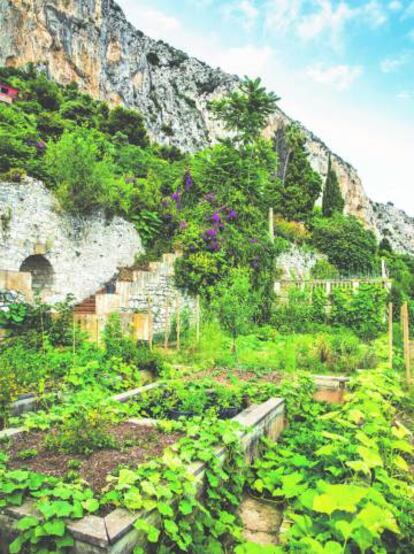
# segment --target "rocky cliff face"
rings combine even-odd
[[[209,101],[238,86],[239,78],[211,67],[160,41],[155,41],[134,28],[126,19],[122,11],[113,0],[0,0],[0,65],[19,66],[28,62],[42,63],[51,77],[64,84],[75,81],[93,96],[105,99],[114,104],[120,103],[140,109],[145,118],[149,132],[155,140],[191,151],[204,147],[223,135],[223,130],[218,122],[211,118],[208,108]],[[338,174],[346,205],[346,212],[357,216],[369,227],[378,232],[375,213],[355,169],[329,150],[325,144],[305,128],[312,165],[322,176],[326,177],[329,155]],[[278,110],[270,120],[266,135],[272,137],[292,121],[287,115]]]
[[[372,202],[373,211],[378,232],[381,237],[387,238],[393,249],[398,252],[408,253],[412,255],[414,252],[414,218],[410,217],[403,211],[397,208],[390,203],[384,204],[376,203]]]

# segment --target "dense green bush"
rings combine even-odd
[[[330,320],[333,324],[347,326],[354,330],[359,336],[365,339],[371,339],[377,337],[381,332],[385,331],[386,319],[386,302],[388,298],[388,292],[380,285],[361,284],[356,291],[345,289],[335,288],[332,293],[332,310],[330,316]]]
[[[337,214],[330,218],[316,218],[312,223],[312,244],[320,251],[328,256],[329,262],[338,268],[342,275],[365,275],[379,272],[379,261],[377,258],[377,243],[374,234],[370,231],[366,230],[363,226],[355,217],[349,216],[343,216]]]

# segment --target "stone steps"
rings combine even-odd
[[[96,312],[96,295],[92,295],[76,306],[75,305],[74,312],[75,314],[84,315],[88,315],[97,313]]]

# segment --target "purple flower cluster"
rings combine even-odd
[[[191,189],[193,185],[193,181],[192,176],[190,170],[187,170],[184,176],[184,187],[187,192]]]
[[[217,212],[215,212],[210,218],[214,225],[219,225],[223,222],[222,221],[220,214]]]
[[[227,219],[228,221],[232,221],[236,219],[238,215],[236,211],[237,210],[231,209],[227,211]]]
[[[40,140],[35,143],[35,145],[36,149],[40,152],[42,152],[46,149],[47,145],[46,144],[43,140]]]
[[[182,221],[179,222],[179,228],[180,230],[184,230],[187,229],[188,225],[188,223],[187,222],[182,220]]]
[[[213,193],[206,193],[204,196],[204,200],[211,204],[215,203],[216,201],[216,195]]]
[[[210,228],[205,231],[202,235],[202,237],[205,242],[207,246],[207,249],[212,252],[216,252],[220,250],[220,245],[217,239],[218,231],[216,228]]]

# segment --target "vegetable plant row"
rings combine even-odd
[[[400,420],[413,412],[413,404],[398,384],[398,377],[396,373],[377,370],[362,372],[352,380],[346,403],[336,410],[320,404],[316,415],[314,403],[304,404],[301,412],[294,415],[281,443],[264,442],[262,455],[255,463],[249,474],[248,484],[252,494],[277,502],[285,511],[283,546],[266,548],[267,553],[302,552],[314,554],[393,553],[407,554],[414,551],[414,494],[412,434]],[[256,545],[246,544],[236,549],[237,554],[252,554],[259,551]]]

